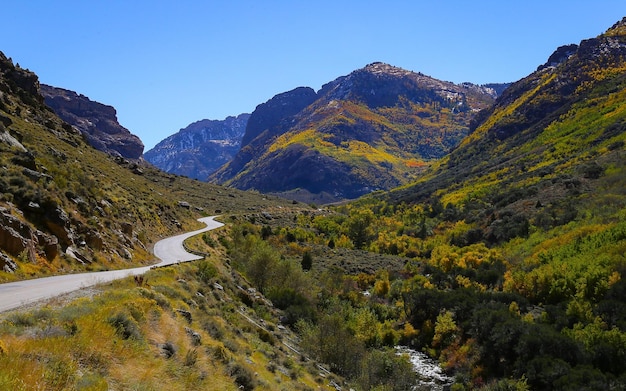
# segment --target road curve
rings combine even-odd
[[[0,313],[9,310],[41,300],[50,298],[86,287],[134,275],[142,274],[154,267],[165,266],[177,263],[201,259],[202,257],[184,251],[183,243],[185,239],[210,230],[223,226],[223,224],[214,220],[215,216],[197,219],[207,225],[205,228],[166,238],[156,243],[154,247],[154,255],[162,261],[154,265],[129,269],[64,275],[0,284]]]

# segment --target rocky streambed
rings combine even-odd
[[[397,354],[407,354],[419,379],[417,384],[415,385],[414,390],[419,391],[425,390],[436,391],[441,391],[448,390],[454,381],[454,377],[447,376],[437,362],[425,354],[410,348],[403,346],[397,346],[396,348]]]

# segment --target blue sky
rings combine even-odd
[[[116,107],[120,123],[142,139],[147,149],[192,122],[203,119],[219,119],[250,111],[276,94],[301,86],[309,86],[317,90],[325,83],[375,61],[381,61],[448,81],[482,83],[515,81],[534,71],[557,47],[597,36],[626,15],[626,0],[438,1],[363,0],[273,1],[107,0],[30,0],[9,2],[2,5],[1,41],[0,50],[21,66],[37,73],[41,82],[76,91],[92,99]]]

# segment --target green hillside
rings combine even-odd
[[[625,122],[626,19],[596,38],[585,40],[564,56],[561,48],[551,58],[560,59],[539,67],[537,71],[509,87],[493,106],[475,117],[470,134],[452,153],[433,164],[415,183],[387,192],[379,192],[350,203],[296,217],[290,224],[265,221],[244,229],[293,260],[312,255],[311,276],[317,280],[323,295],[299,297],[294,287],[289,301],[274,279],[265,280],[254,262],[241,257],[239,269],[263,287],[263,292],[296,320],[305,342],[311,335],[329,343],[328,323],[345,333],[342,338],[355,348],[374,354],[397,344],[408,345],[435,358],[456,379],[452,389],[517,390],[620,389],[626,387],[626,287],[624,277],[626,270],[626,133]],[[363,388],[362,372],[322,343],[311,347],[314,354]],[[363,353],[362,367],[371,358]]]
[[[227,390],[263,388],[268,389],[327,389],[330,382],[341,379],[320,369],[315,361],[297,353],[298,343],[294,333],[279,326],[279,314],[265,301],[256,298],[246,280],[228,266],[221,244],[227,239],[224,232],[205,236],[206,258],[201,262],[149,271],[145,276],[87,288],[62,297],[0,314],[0,390],[69,390],[152,389],[185,390],[204,389]],[[89,146],[77,130],[60,120],[42,103],[36,75],[13,65],[11,60],[0,54],[0,183],[0,283],[57,274],[135,267],[157,262],[151,252],[152,245],[161,238],[199,228],[198,217],[216,214],[257,214],[300,209],[295,203],[255,193],[244,192],[170,175],[138,162],[112,157]]]

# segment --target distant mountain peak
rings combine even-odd
[[[237,116],[229,116],[223,120],[212,120],[206,119],[195,122],[182,129],[177,133],[159,142],[155,147],[144,154],[145,159],[162,170],[200,180],[206,180],[208,176],[220,166],[231,160],[240,148],[242,139],[247,125],[250,114],[241,114]]]

